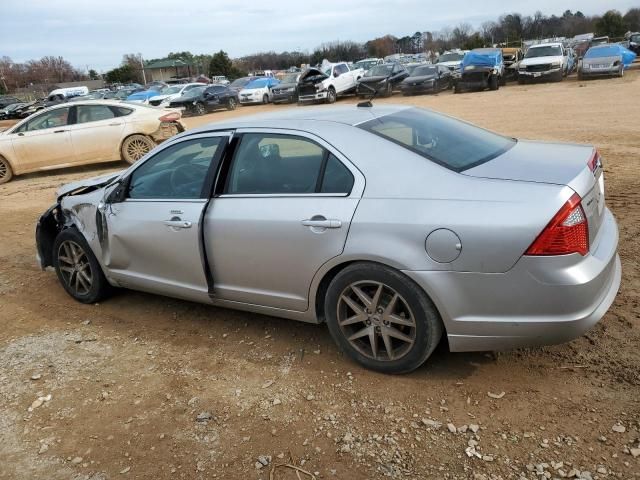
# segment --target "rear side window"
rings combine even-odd
[[[80,124],[111,119],[115,117],[114,113],[108,106],[100,105],[79,105],[77,108],[77,123]]]
[[[110,106],[109,108],[113,111],[115,116],[118,117],[126,116],[132,113],[133,111],[134,110],[128,108],[116,106]]]
[[[266,134],[244,134],[234,157],[229,175],[226,193],[231,194],[303,194],[324,193],[349,194],[354,180],[350,171],[336,158],[325,149],[310,139],[292,135]]]
[[[441,114],[426,110],[411,108],[362,123],[358,127],[391,141],[440,165],[457,172],[472,168],[488,161],[500,155],[515,145],[516,140],[496,134],[462,121]]]

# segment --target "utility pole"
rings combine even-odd
[[[144,68],[143,58],[140,52],[139,54],[138,54],[142,71],[143,78],[143,82],[146,86],[146,76]]]

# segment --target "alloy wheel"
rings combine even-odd
[[[8,168],[4,161],[0,160],[0,180],[4,179],[8,174]]]
[[[150,151],[148,143],[141,139],[137,138],[131,140],[126,146],[128,156],[135,161],[139,160],[141,158]]]
[[[87,254],[79,244],[70,240],[66,240],[60,244],[58,252],[58,259],[59,269],[66,286],[73,291],[76,296],[84,296],[89,294],[93,283],[93,275]]]
[[[195,106],[195,110],[198,116],[199,115],[203,115],[206,113],[204,105],[200,103],[197,103]]]
[[[400,359],[410,351],[416,340],[416,323],[415,318],[406,300],[392,288],[383,283],[371,281],[361,281],[350,284],[340,295],[337,307],[337,320],[341,331],[352,347],[365,357],[379,361],[390,361]]]
[[[235,99],[231,98],[228,103],[228,109],[231,110],[235,110],[237,105]]]

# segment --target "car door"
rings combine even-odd
[[[10,134],[13,147],[19,166],[20,171],[30,171],[56,168],[73,165],[75,159],[69,130],[69,126],[73,122],[72,117],[71,107],[59,107],[37,114],[19,127]]]
[[[75,113],[76,123],[69,127],[76,163],[81,164],[119,159],[118,154],[125,126],[123,116],[120,112],[121,108],[98,104],[75,105]]]
[[[208,133],[185,137],[167,144],[139,165],[135,165],[118,188],[107,199],[102,207],[108,247],[103,249],[103,263],[112,277],[123,286],[136,289],[203,302],[209,301],[209,285],[205,268],[204,252],[201,240],[202,215],[208,203],[214,176],[222,154],[228,143],[230,133]]]
[[[241,137],[234,153],[223,190],[213,200],[205,215],[204,232],[206,252],[214,279],[214,295],[218,299],[296,311],[305,311],[308,307],[308,293],[313,277],[322,265],[343,251],[350,223],[364,188],[364,179],[359,171],[321,139],[306,133],[277,130],[267,131],[247,129],[240,131]]]
[[[221,102],[221,94],[224,90],[224,87],[217,86],[213,86],[206,89],[203,94],[203,97],[208,110],[216,109],[220,106]]]
[[[335,67],[335,71],[339,74],[336,80],[338,84],[337,91],[339,92],[343,92],[349,89],[355,85],[355,81],[352,77],[346,64],[340,64]]]

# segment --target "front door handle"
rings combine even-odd
[[[334,229],[337,228],[341,228],[342,224],[341,220],[333,219],[327,219],[323,217],[319,218],[315,217],[311,219],[302,220],[302,225],[307,227],[326,228],[330,228]]]
[[[52,133],[62,133],[68,131],[66,130],[57,130]]]
[[[167,220],[163,222],[166,226],[179,229],[187,229],[192,227],[192,223],[188,221],[176,220]]]

